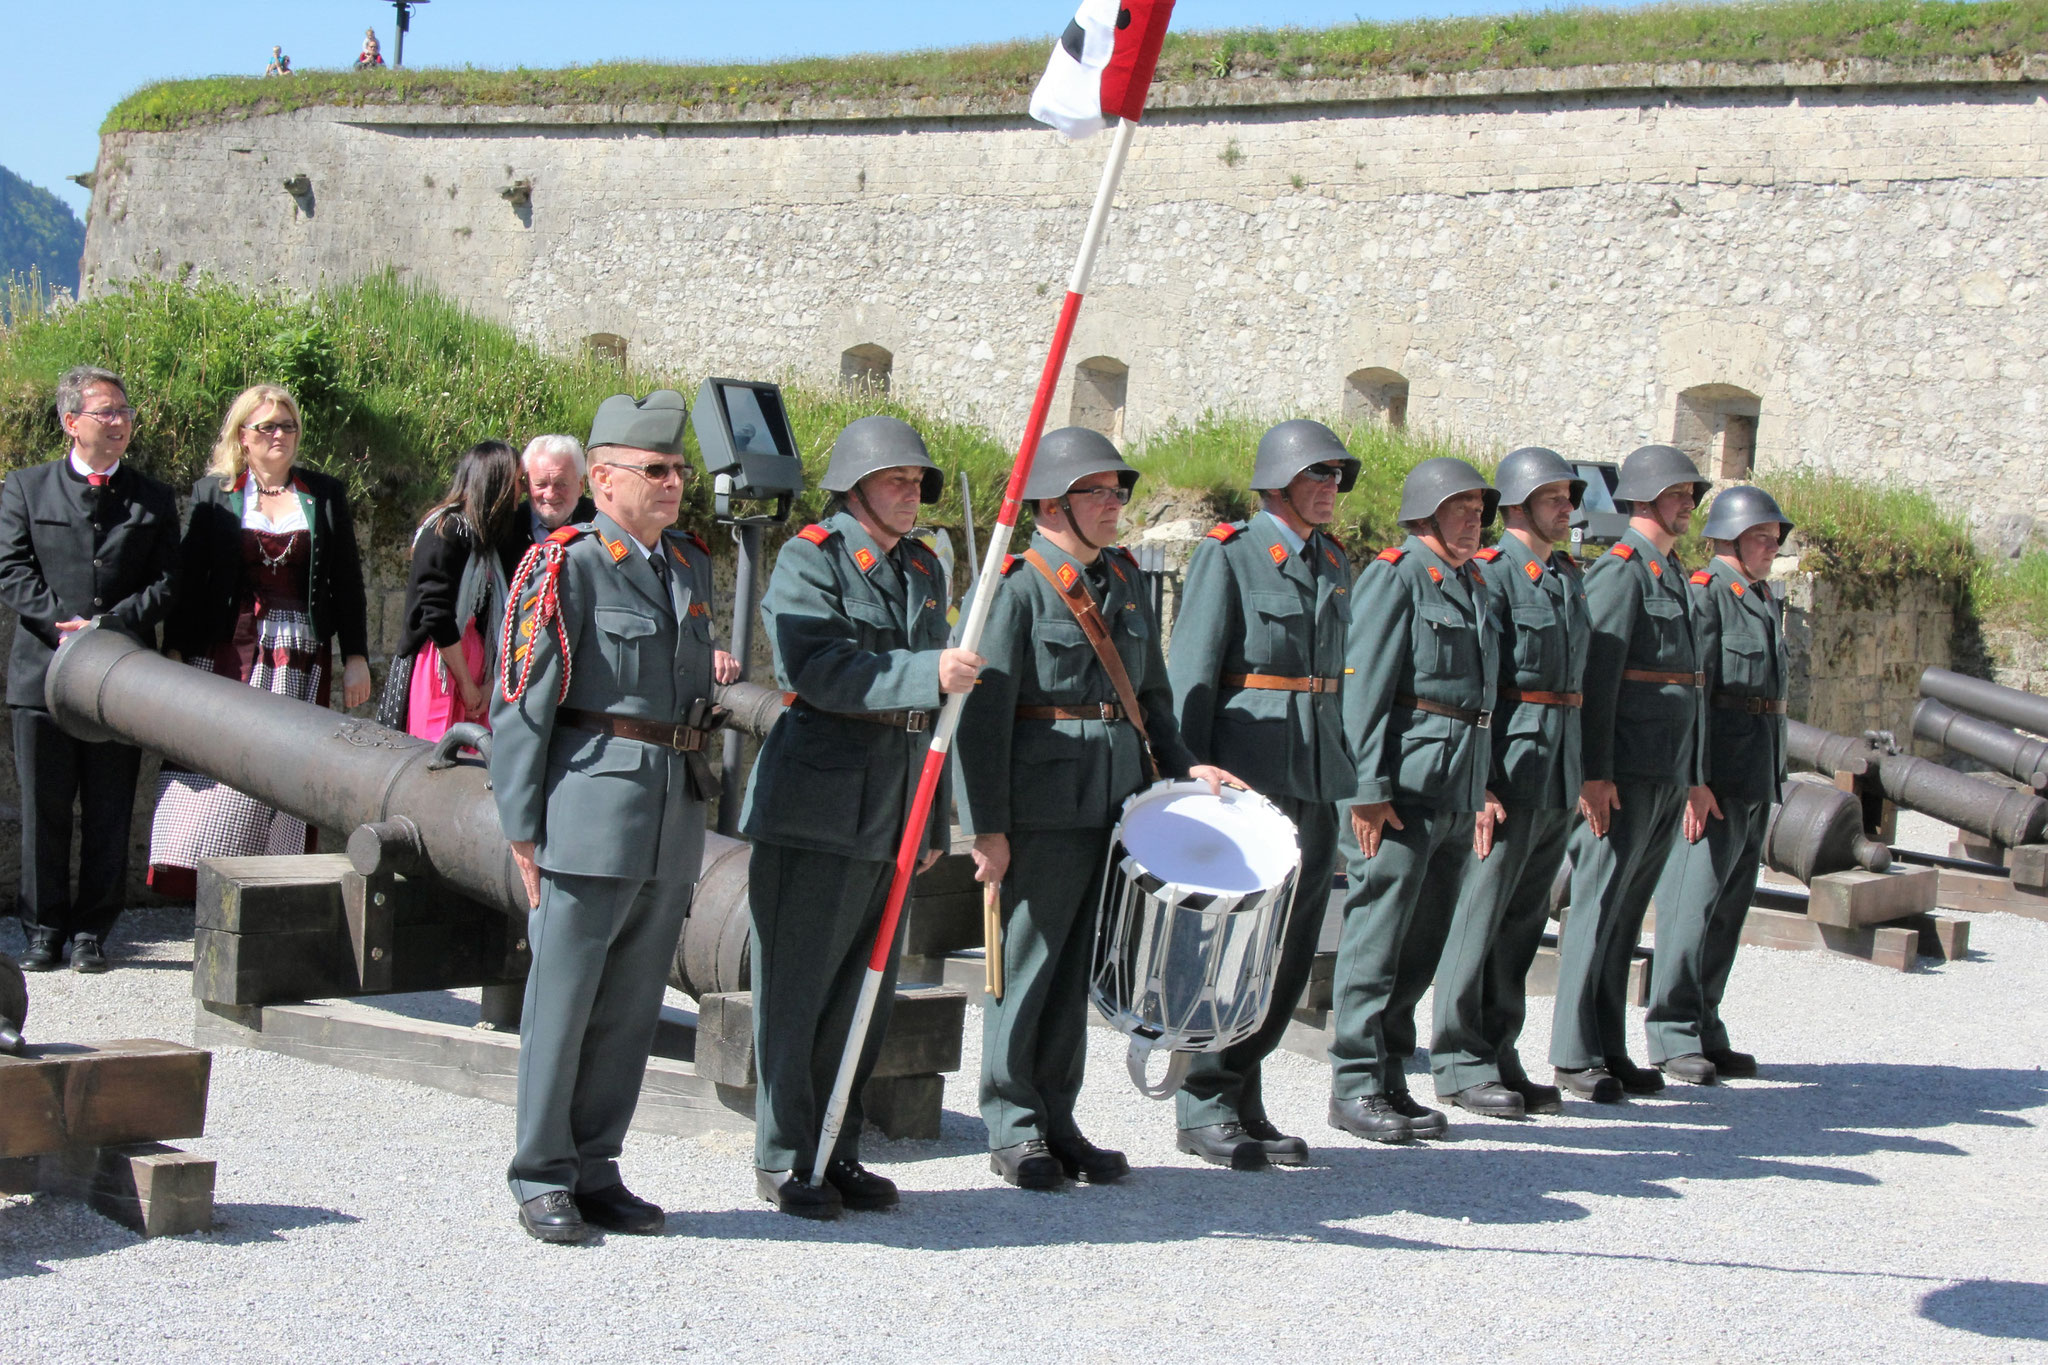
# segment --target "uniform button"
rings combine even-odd
[[[97,597],[93,599],[94,606],[99,606],[103,605],[103,599]]]
[[[97,568],[102,566],[102,560],[96,557],[93,561],[93,566]]]

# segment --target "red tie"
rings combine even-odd
[[[94,488],[101,488],[107,486],[111,481],[111,475],[104,473],[92,473],[87,476],[87,483]]]

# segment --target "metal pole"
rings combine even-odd
[[[757,565],[762,552],[763,531],[759,525],[741,525],[738,529],[738,556],[734,599],[733,650],[739,664],[739,681],[748,679],[754,624],[758,610]],[[744,737],[738,730],[728,728],[724,735],[721,765],[721,780],[717,832],[736,836],[740,811]]]
[[[971,595],[979,582],[978,556],[969,475],[963,470],[959,475],[963,510],[963,526],[966,554],[970,574],[968,590]]]

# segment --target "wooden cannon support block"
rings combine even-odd
[[[31,1046],[23,1057],[0,1056],[0,1193],[48,1192],[74,1197],[145,1236],[173,1235],[212,1227],[215,1162],[165,1145],[165,1140],[202,1136],[210,1078],[211,1053],[162,1040],[142,1039],[89,1044]]]
[[[2033,894],[2021,889],[2011,877],[1951,868],[1939,868],[1936,903],[1939,908],[1964,913],[2004,913],[2040,920],[2048,920],[2048,895]],[[2025,848],[2014,853],[2026,853]]]
[[[1887,923],[1935,909],[1939,877],[1933,868],[1895,867],[1881,874],[1858,869],[1816,875],[1808,885],[1807,916],[1819,924],[1845,928]]]
[[[1742,944],[1796,950],[1823,951],[1864,960],[1900,971],[1910,970],[1916,963],[1920,946],[1920,934],[1913,928],[1895,924],[1842,927],[1823,924],[1800,912],[1752,907],[1745,918],[1741,936]]]

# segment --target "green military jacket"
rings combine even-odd
[[[995,591],[980,651],[987,662],[967,703],[956,744],[961,826],[975,835],[1031,830],[1108,829],[1117,821],[1123,801],[1146,784],[1137,732],[1125,721],[1021,719],[1015,713],[1020,706],[1095,707],[1116,702],[1115,690],[1083,631],[1053,585],[1018,555],[1007,562],[1001,578],[976,590]],[[1142,711],[1162,777],[1183,777],[1197,761],[1179,737],[1158,630],[1133,557],[1117,547],[1103,551],[1094,575],[1040,533],[1030,542],[1054,570],[1081,573],[1107,624]]]
[[[1424,700],[1484,713],[1495,706],[1497,642],[1484,584],[1474,563],[1454,569],[1413,535],[1402,546],[1385,550],[1360,573],[1354,590],[1342,700],[1345,733],[1355,762],[1354,804],[1390,802],[1421,805],[1443,812],[1477,811],[1483,804],[1491,762],[1490,730],[1465,720],[1414,708],[1401,698]]]
[[[1340,695],[1353,573],[1341,547],[1321,532],[1313,532],[1299,554],[1290,551],[1272,514],[1262,512],[1247,522],[1221,524],[1196,546],[1186,577],[1168,667],[1181,738],[1199,761],[1223,767],[1264,795],[1335,802],[1351,795],[1356,777],[1344,744]],[[1224,678],[1256,674],[1328,679],[1332,690],[1320,693],[1232,686]]]
[[[1583,692],[1590,624],[1582,573],[1569,555],[1555,552],[1539,558],[1515,535],[1504,535],[1499,544],[1474,556],[1489,590],[1489,601],[1499,640],[1498,701],[1492,724],[1492,775],[1488,788],[1505,803],[1528,808],[1569,809],[1576,805],[1582,781],[1582,722],[1581,708],[1508,699],[1508,691],[1574,694]]]
[[[893,860],[940,705],[939,658],[948,638],[949,589],[940,560],[922,541],[906,537],[894,557],[884,552],[853,515],[843,512],[800,532],[780,550],[761,610],[781,688],[798,696],[769,733],[751,774],[741,828],[750,837],[816,851],[880,861]],[[946,846],[949,796],[942,784],[930,820],[927,847]],[[926,728],[912,731],[906,717],[889,724],[859,718],[861,713],[922,712]]]
[[[1747,699],[1782,701],[1787,696],[1788,664],[1778,606],[1767,582],[1749,582],[1737,567],[1718,555],[1709,566],[1690,575],[1689,583],[1709,685],[1710,704],[1706,715],[1709,784],[1719,798],[1756,802],[1776,802],[1787,773],[1786,722],[1784,714],[1753,713],[1727,703]]]
[[[492,690],[491,780],[505,838],[536,842],[538,865],[552,872],[621,878],[696,881],[704,839],[704,806],[691,798],[684,756],[671,747],[595,733],[568,723],[563,708],[669,724],[682,722],[693,702],[712,693],[711,559],[702,543],[684,531],[666,531],[656,552],[668,556],[670,585],[667,593],[635,541],[602,512],[591,522],[558,530],[565,552],[554,591],[571,652],[565,662],[554,625],[536,619],[549,595],[539,572],[529,576],[508,608],[514,627],[502,682]],[[516,702],[505,698],[524,673],[527,680]],[[558,701],[565,663],[570,677],[567,695]]]
[[[1624,680],[1626,669],[1694,675],[1704,671],[1684,572],[1678,562],[1663,555],[1633,527],[1586,574],[1586,590],[1592,633],[1585,674],[1583,727],[1585,780],[1634,780],[1688,786],[1706,782],[1705,690],[1688,684]]]

